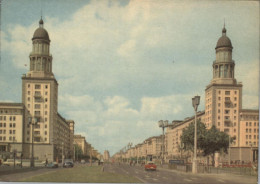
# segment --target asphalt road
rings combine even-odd
[[[256,184],[257,182],[257,177],[225,174],[195,174],[169,170],[167,169],[158,168],[157,171],[146,171],[145,172],[144,167],[138,166],[132,166],[124,164],[120,164],[120,165],[116,163],[117,164],[108,164],[104,166],[104,170],[105,172],[109,172],[129,175],[134,176],[140,180],[145,183],[162,183],[185,184],[226,184]]]

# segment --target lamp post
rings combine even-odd
[[[199,105],[200,101],[200,96],[196,96],[192,98],[192,103],[195,113],[195,123],[194,138],[194,155],[192,167],[192,173],[197,173],[197,109]]]
[[[33,117],[28,117],[28,121],[31,126],[32,134],[31,133],[32,137],[31,142],[32,145],[31,154],[30,167],[34,167],[34,125],[38,124],[37,123],[37,119],[36,117],[32,118]]]
[[[62,141],[62,165],[63,167],[64,159],[64,143]]]
[[[158,121],[159,128],[160,127],[161,127],[163,132],[162,141],[162,153],[161,164],[165,163],[164,162],[164,153],[165,149],[164,151],[165,148],[164,143],[165,139],[164,141],[165,138],[164,133],[164,128],[167,127],[168,127],[168,120],[162,121],[164,120],[162,120]]]

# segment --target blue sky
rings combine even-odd
[[[180,120],[193,115],[191,98],[196,95],[201,95],[201,104],[198,110],[204,110],[204,90],[212,78],[212,64],[215,59],[215,46],[221,34],[225,18],[227,35],[231,39],[233,46],[233,58],[236,64],[235,69],[235,76],[237,80],[243,82],[243,108],[258,108],[259,54],[259,3],[255,1],[182,1],[137,1],[107,1],[103,0],[95,1],[78,0],[72,1],[67,0],[43,1],[19,0],[3,0],[1,10],[1,50],[0,73],[0,101],[21,102],[21,75],[28,71],[29,55],[31,51],[31,39],[36,29],[42,12],[45,28],[48,32],[51,40],[51,46],[50,51],[53,56],[53,71],[59,84],[59,113],[67,119],[73,119],[76,123],[76,132],[84,135],[89,142],[102,153],[107,149],[113,154],[130,142],[135,144],[140,143],[148,137],[161,134],[157,124],[158,120]]]

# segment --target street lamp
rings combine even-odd
[[[194,155],[192,169],[192,173],[197,173],[197,109],[199,105],[200,101],[200,96],[196,96],[192,98],[192,103],[195,113],[195,123],[194,138]]]
[[[32,140],[32,145],[31,154],[30,167],[34,167],[34,125],[38,124],[37,123],[37,119],[36,117],[32,118],[33,117],[28,117],[28,121],[31,126],[32,133],[32,137],[31,142]]]
[[[160,127],[161,127],[163,132],[162,141],[162,157],[161,160],[162,158],[161,163],[162,165],[164,161],[164,151],[165,147],[164,146],[164,140],[165,142],[164,137],[165,137],[164,134],[164,128],[167,127],[168,127],[168,120],[162,121],[164,120],[162,120],[158,121],[159,128]]]

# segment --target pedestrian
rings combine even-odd
[[[46,167],[48,163],[48,159],[46,157],[45,166]]]

